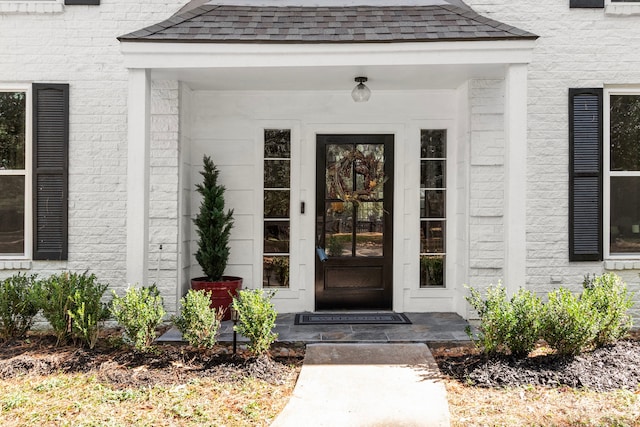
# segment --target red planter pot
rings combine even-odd
[[[229,276],[223,276],[222,281],[218,281],[214,282],[208,281],[206,277],[196,278],[191,280],[191,288],[195,290],[204,290],[210,293],[211,303],[211,307],[225,310],[224,311],[224,315],[222,320],[231,320],[231,312],[230,307],[232,303],[233,297],[237,296],[238,292],[242,287],[242,283],[243,279],[239,277]]]

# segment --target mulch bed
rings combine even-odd
[[[0,344],[0,379],[9,379],[27,375],[51,375],[59,372],[68,373],[94,373],[99,380],[108,382],[117,388],[183,384],[193,378],[214,378],[221,382],[237,382],[249,377],[260,379],[272,384],[283,384],[293,371],[288,367],[301,365],[304,354],[304,348],[274,348],[272,353],[277,357],[251,357],[242,349],[235,356],[228,345],[220,345],[211,350],[201,351],[185,345],[158,345],[148,352],[140,352],[118,342],[113,331],[110,337],[101,340],[95,348],[91,350],[70,346],[55,346],[55,337],[39,333],[30,334],[29,338],[9,343]]]
[[[513,387],[529,385],[556,387],[565,386],[577,388],[585,388],[596,391],[607,391],[619,389],[640,390],[640,340],[629,340],[572,357],[546,354],[532,356],[522,359],[518,359],[503,355],[488,357],[469,346],[455,349],[435,349],[434,355],[441,371],[446,375],[465,383],[481,387]]]

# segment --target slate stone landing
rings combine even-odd
[[[413,343],[452,341],[469,341],[465,329],[469,323],[455,313],[404,313],[413,324],[393,325],[369,324],[307,325],[294,325],[295,313],[278,314],[275,331],[279,334],[277,342],[306,343]],[[233,342],[233,325],[231,321],[225,321],[222,325],[218,341],[224,343]],[[157,340],[161,342],[180,342],[182,338],[180,332],[173,328]],[[238,334],[238,342],[248,341]]]

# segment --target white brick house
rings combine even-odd
[[[398,311],[454,311],[468,317],[463,283],[481,287],[502,280],[511,291],[523,286],[541,293],[561,285],[578,289],[585,274],[614,270],[635,290],[640,290],[640,169],[640,135],[632,130],[640,121],[640,2],[581,0],[509,2],[502,0],[403,0],[320,0],[307,7],[304,0],[161,0],[0,0],[0,109],[17,100],[21,112],[10,136],[0,110],[0,278],[22,271],[43,274],[65,269],[90,270],[118,291],[130,283],[158,283],[170,312],[200,270],[193,256],[195,235],[191,221],[199,202],[194,190],[204,153],[212,157],[227,188],[227,205],[236,212],[228,274],[244,277],[245,287],[275,286],[277,309],[287,312],[322,309],[392,309]],[[372,96],[367,102],[353,102],[354,78],[363,76]],[[327,263],[318,261],[317,246],[330,254]]]

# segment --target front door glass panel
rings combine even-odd
[[[316,309],[366,309],[370,308],[387,309],[391,308],[392,230],[392,181],[393,137],[389,135],[322,135],[318,137],[317,190],[317,246],[325,251],[328,258],[325,262],[316,260]]]

